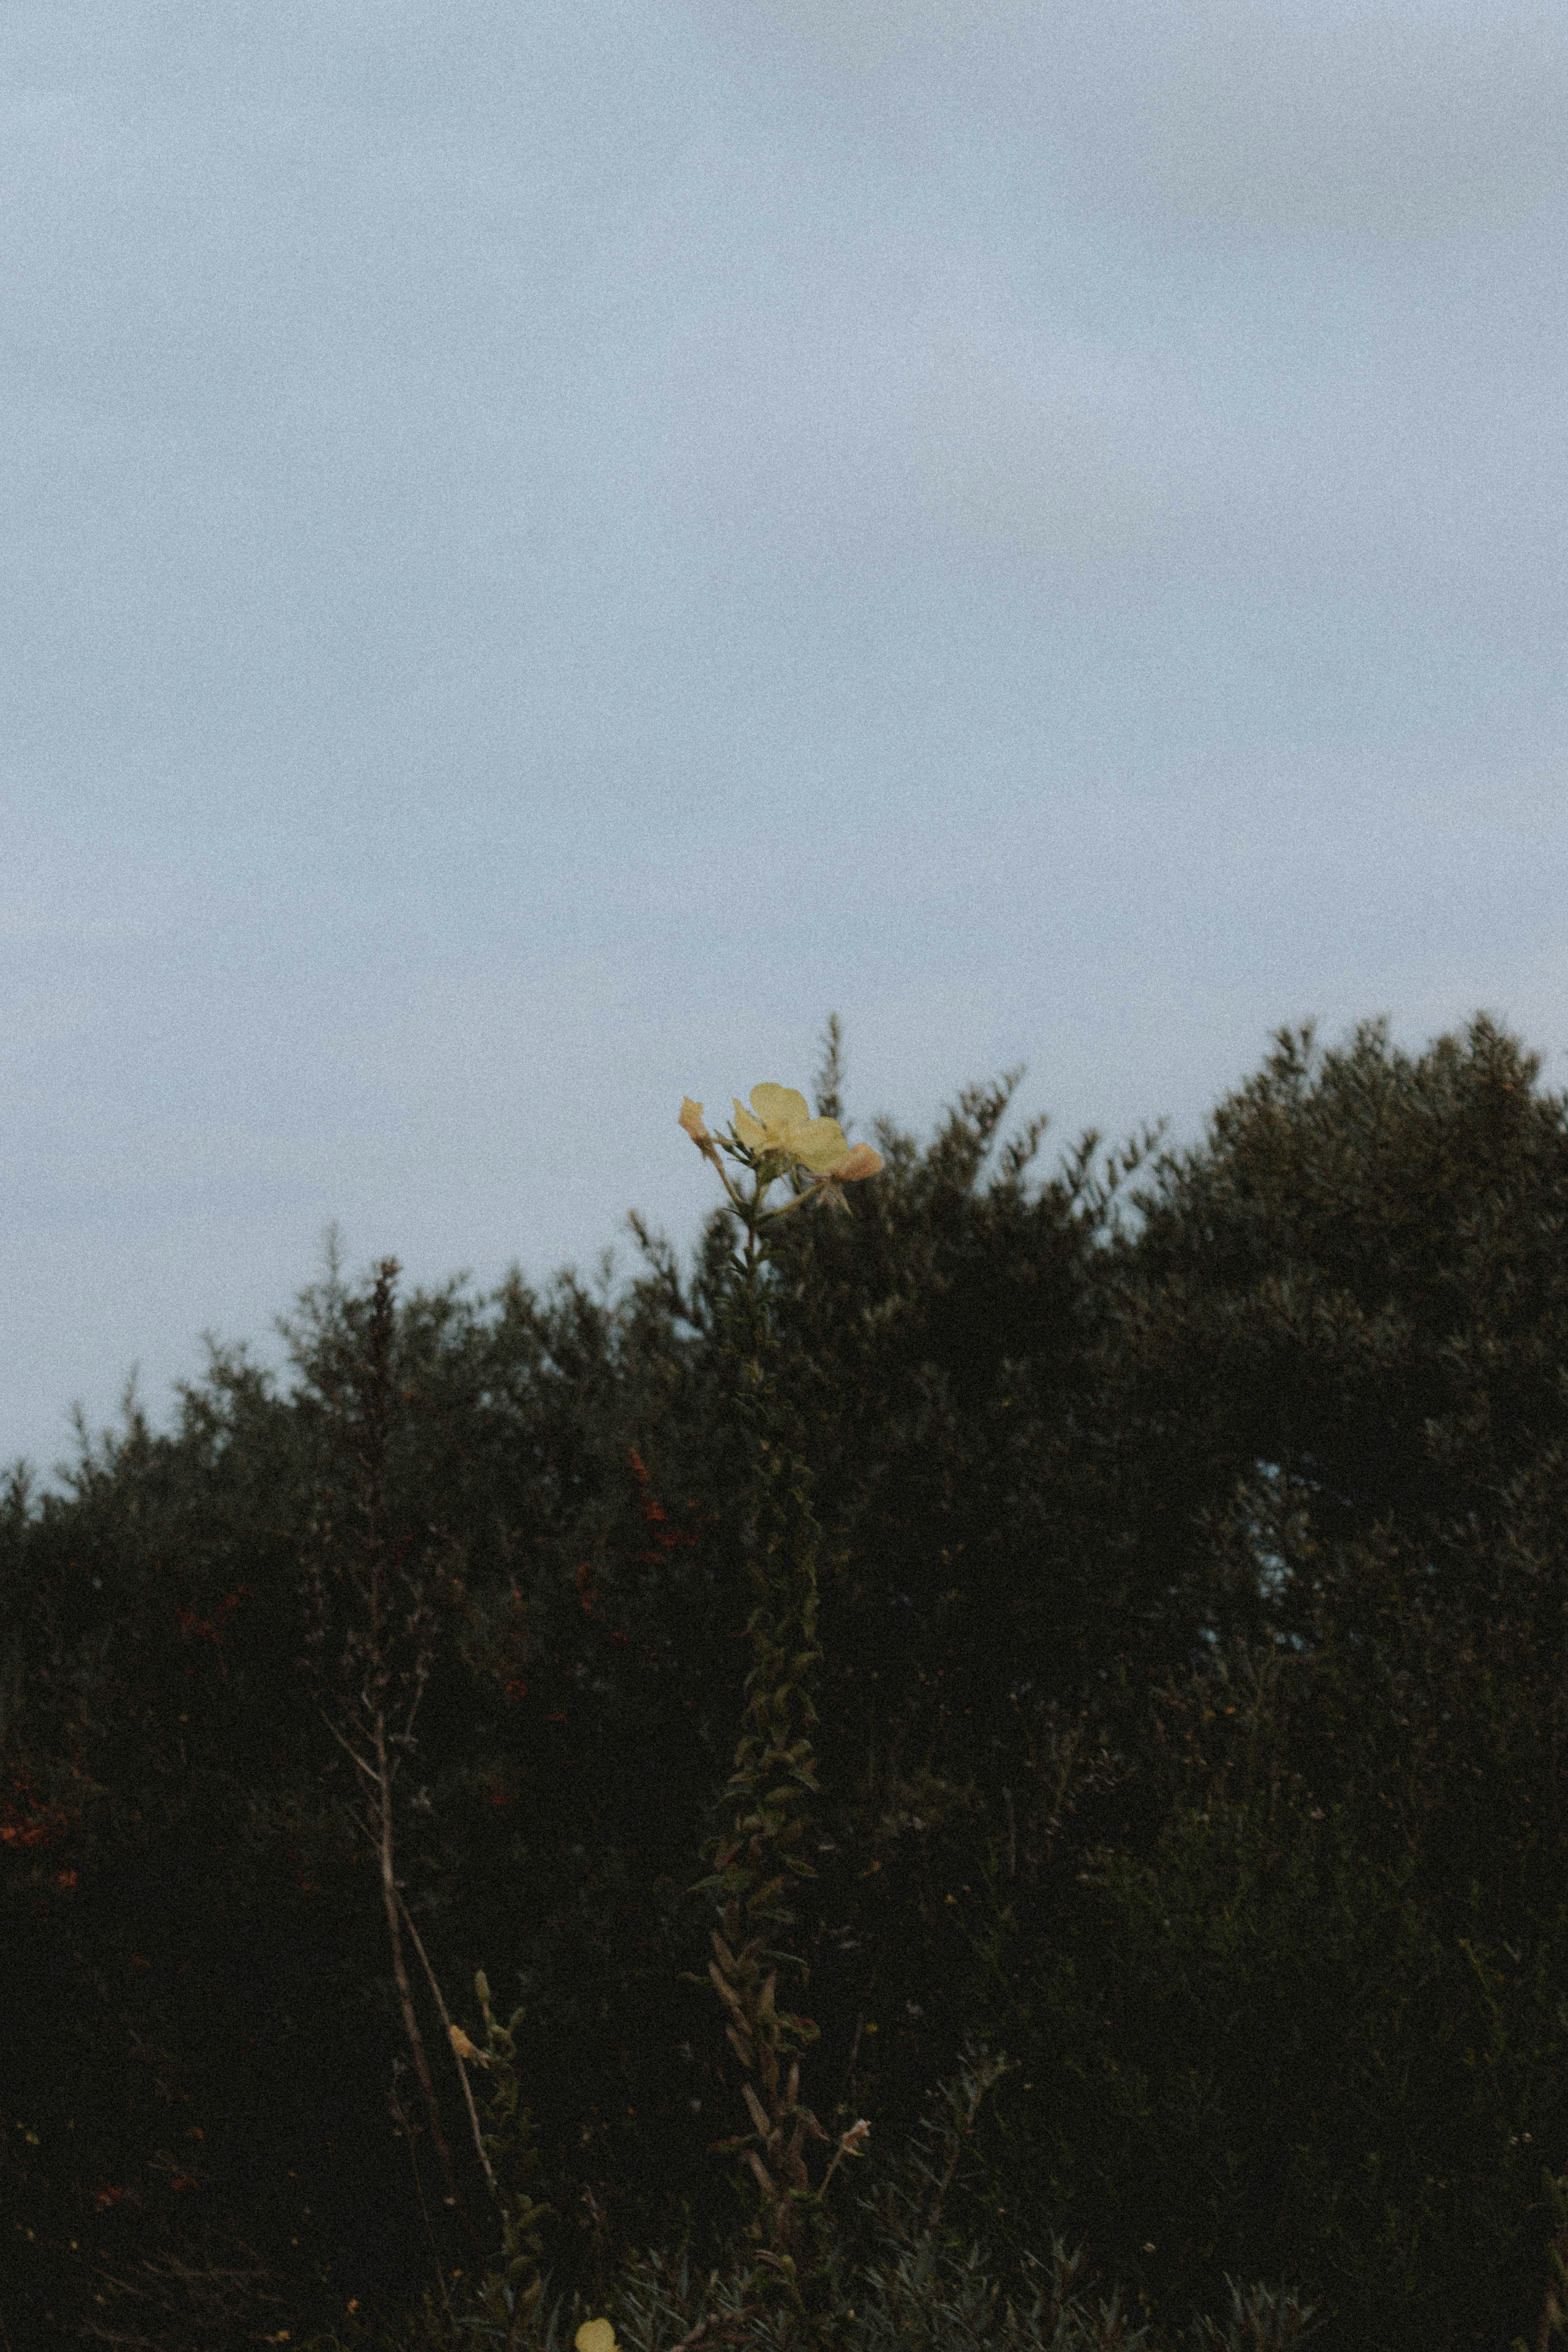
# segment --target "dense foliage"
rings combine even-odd
[[[816,1877],[801,1885],[816,2042],[804,2063],[824,2123],[872,2119],[868,2156],[842,2169],[843,2315],[870,2340],[1283,2344],[1297,2288],[1326,2347],[1496,2347],[1539,2337],[1568,2161],[1568,1107],[1515,1041],[1481,1019],[1412,1057],[1370,1024],[1337,1052],[1289,1032],[1188,1152],[1080,1147],[1041,1180],[1038,1128],[1003,1143],[1010,1081],[967,1093],[930,1145],[879,1129],[886,1168],[843,1214],[794,1217],[773,1265],[776,1391],[821,1534]],[[406,1957],[439,2115],[426,2110],[395,1983],[372,1791],[345,1750],[342,1625],[374,1555],[417,1708],[388,1798],[406,1929],[461,2030],[481,2041],[477,1969],[509,2015],[522,2101],[489,2127],[538,2196],[509,2241],[521,2276],[534,2247],[561,2310],[611,2310],[626,2343],[750,2340],[736,2186],[710,2145],[745,2126],[708,1964],[701,1876],[742,1714],[747,1606],[734,1570],[749,1474],[724,1347],[726,1234],[716,1213],[689,1271],[654,1236],[619,1294],[575,1280],[386,1298],[331,1267],[291,1320],[292,1379],[218,1353],[163,1436],[134,1412],[51,1494],[14,1476],[0,1506],[0,2321],[26,2343],[457,2342],[502,2231],[428,1978]],[[924,2241],[910,2217],[933,2085],[983,2082]],[[437,2119],[452,2154],[455,2202],[431,2154]],[[832,1053],[818,1108],[842,1116]]]

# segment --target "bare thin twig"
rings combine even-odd
[[[498,2185],[483,2145],[481,2132],[465,2065],[452,2040],[453,2022],[445,2002],[439,1984],[399,1886],[396,1891],[401,1914],[425,1971],[445,2029],[460,2080],[473,2133],[476,2148],[492,2193],[499,2196]],[[344,1809],[354,1826],[374,1848],[377,1843],[374,1832],[350,1805]]]
[[[396,1997],[448,2203],[475,2251],[480,2243],[459,2189],[405,1965],[403,1936],[407,1916],[396,1874],[393,1785],[413,1741],[413,1727],[434,1660],[434,1621],[428,1600],[428,1559],[399,1539],[392,1522],[389,1486],[398,1372],[397,1261],[389,1258],[379,1265],[362,1323],[351,1317],[346,1334],[350,1350],[341,1365],[329,1359],[321,1383],[339,1442],[353,1464],[352,1533],[324,1526],[306,1567],[315,1618],[309,1650],[319,1710],[333,1739],[353,1765],[365,1811],[365,1833],[376,1851]],[[331,1616],[327,1569],[347,1601],[341,1656],[329,1682],[321,1654]]]
[[[459,2077],[471,2125],[476,2149],[493,2196],[499,2196],[499,2189],[484,2146],[466,2065],[453,2038],[454,2027],[434,1971],[404,1899],[399,1892],[399,1901],[404,1919],[426,1973],[445,2028]]]

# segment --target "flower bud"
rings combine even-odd
[[[717,1162],[718,1157],[714,1140],[703,1119],[701,1103],[685,1097],[679,1117],[679,1123],[706,1158]]]

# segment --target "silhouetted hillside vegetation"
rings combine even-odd
[[[820,1531],[812,1871],[795,1887],[816,2039],[802,2063],[824,2126],[873,2125],[834,2190],[838,2340],[1289,2343],[1296,2290],[1333,2352],[1537,2345],[1559,2220],[1545,2176],[1568,2173],[1568,1108],[1519,1044],[1483,1019],[1412,1057],[1370,1024],[1337,1051],[1288,1032],[1189,1152],[1079,1146],[1042,1174],[1039,1129],[1004,1141],[1010,1081],[967,1092],[930,1144],[881,1129],[885,1170],[838,1214],[784,1219],[770,1267],[777,1415]],[[618,1296],[576,1280],[406,1296],[331,1271],[297,1306],[286,1381],[220,1352],[161,1436],[134,1415],[49,1495],[14,1476],[0,1508],[4,1769],[0,1795],[0,2309],[14,2349],[80,2340],[187,2351],[253,2342],[502,2342],[462,2327],[500,2231],[429,1978],[478,2045],[477,1970],[514,2021],[521,2105],[501,2137],[531,2183],[546,2310],[608,2311],[626,2343],[678,2344],[714,2270],[704,2341],[789,2341],[789,2321],[746,2302],[745,2201],[712,2143],[745,2126],[697,1885],[744,1706],[749,1601],[735,1563],[753,1474],[727,1351],[728,1225],[717,1212],[689,1269],[654,1235]],[[373,1671],[353,1629],[374,1567],[389,1696],[417,1706],[389,1801],[408,1979],[453,2175],[447,2188],[395,1978],[374,1795],[345,1741]],[[1057,2239],[1089,2266],[1035,2310]],[[835,1050],[817,1107],[842,1118]]]

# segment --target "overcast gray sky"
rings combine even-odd
[[[0,1456],[60,1457],[73,1397],[103,1422],[133,1363],[156,1419],[208,1330],[261,1349],[339,1221],[352,1266],[395,1251],[419,1279],[592,1265],[634,1205],[685,1244],[712,1186],[674,1119],[683,1092],[720,1111],[762,1076],[808,1087],[826,1011],[846,1019],[852,1112],[927,1129],[961,1085],[1026,1061],[1019,1112],[1051,1111],[1055,1143],[1166,1115],[1184,1138],[1286,1021],[1388,1015],[1407,1045],[1489,1008],[1568,1076],[1563,528],[1568,394],[1568,16],[1555,0],[9,0],[0,17],[1,1130],[10,1267],[0,1285]]]

